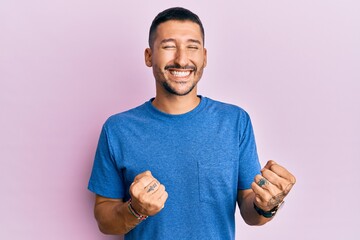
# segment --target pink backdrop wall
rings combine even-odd
[[[109,115],[141,104],[154,95],[152,72],[144,65],[143,53],[151,20],[160,11],[168,7],[179,5],[190,8],[201,17],[205,26],[209,63],[200,85],[200,94],[243,106],[252,116],[261,161],[274,159],[286,166],[297,176],[299,181],[287,199],[287,204],[273,222],[263,227],[249,227],[244,224],[237,213],[237,239],[290,239],[294,240],[313,239],[357,239],[358,217],[360,213],[359,201],[360,121],[360,2],[355,0],[244,1],[159,1],[40,0],[3,0],[0,4],[0,214],[0,239],[85,239],[119,239],[119,237],[105,236],[99,233],[92,213],[93,195],[86,189],[101,125]]]

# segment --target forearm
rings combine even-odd
[[[239,199],[238,201],[241,215],[245,222],[249,225],[263,225],[273,219],[271,218],[266,218],[258,214],[254,208],[254,201],[255,195],[252,191],[251,193],[247,194],[242,198],[240,200],[240,196],[238,197]]]
[[[125,234],[132,230],[140,221],[134,216],[130,212],[128,208],[128,203],[120,201],[105,201],[107,200],[97,203],[95,210],[95,217],[98,223],[99,228],[102,233],[107,234]]]

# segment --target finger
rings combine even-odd
[[[139,179],[143,178],[145,176],[152,176],[151,171],[147,170],[148,171],[145,171],[139,174],[134,178],[134,182],[139,181]]]
[[[165,203],[168,197],[168,194],[165,190],[161,195],[157,197],[156,201],[152,201],[150,213],[149,215],[153,215],[159,212],[165,207]]]
[[[264,169],[261,170],[262,174],[263,177],[267,179],[270,183],[274,185],[280,189],[283,189],[285,183],[285,186],[288,182],[287,180],[281,177],[272,171],[264,168]]]
[[[262,175],[267,179],[268,179],[270,183],[277,187],[279,190],[285,194],[285,196],[289,193],[291,189],[294,184],[295,183],[291,182],[292,180],[295,181],[295,178],[290,180],[284,178],[272,171],[267,169],[263,169],[262,171]],[[275,194],[279,194],[277,192],[273,192],[273,196]]]
[[[257,185],[257,183],[253,182],[251,185],[251,187],[255,195],[255,199],[254,200],[256,205],[260,207],[262,206],[262,207],[266,206],[266,201],[269,197],[269,193],[262,188]]]
[[[290,182],[290,181],[279,176],[271,170],[264,169],[262,170],[262,174],[269,182],[269,184],[262,188],[269,190],[268,191],[272,194],[270,195],[275,196],[281,193],[285,196],[289,193],[291,189],[294,184]]]
[[[161,197],[166,191],[165,192],[165,187],[164,185],[160,185],[156,191],[150,195],[150,201],[154,202],[158,202]]]
[[[272,165],[276,164],[277,163],[273,160],[269,160],[264,167],[264,168],[269,169],[270,169]]]
[[[286,169],[280,165],[278,164],[272,164],[269,170],[273,171],[275,173],[279,176],[285,179],[290,182],[290,183],[295,184],[296,180],[294,176]]]
[[[151,183],[147,185],[144,189],[147,194],[152,194],[159,188],[160,184],[155,178]]]
[[[154,195],[160,195],[164,193],[165,191],[165,186],[162,184],[160,184],[158,188],[155,190]]]
[[[260,208],[266,211],[268,211],[276,206],[281,202],[282,202],[285,195],[282,193],[281,192],[275,195],[274,195],[268,191],[266,191],[260,187],[254,182],[252,184],[252,188],[255,194],[255,196],[254,203]]]
[[[255,184],[256,182],[258,186],[266,191],[271,195],[275,195],[279,193],[280,192],[279,188],[271,183],[268,179],[261,175],[257,175],[255,178]]]
[[[162,204],[163,208],[168,198],[168,194],[165,190],[159,197],[158,200],[158,201]]]
[[[133,197],[137,197],[144,192],[144,189],[150,184],[154,181],[157,181],[152,177],[150,177],[146,175],[135,181],[133,182],[130,187],[129,191],[131,196]]]
[[[256,175],[254,179],[255,183],[258,183],[256,184],[260,187],[264,187],[265,189],[265,186],[269,184],[269,181],[261,175],[259,174],[257,175]]]
[[[156,205],[160,204],[161,202],[161,205],[164,204],[160,199],[161,199],[162,195],[166,192],[165,189],[164,185],[160,185],[158,189],[155,191],[157,192],[155,192],[150,195],[148,195],[149,197],[149,202],[154,203]]]
[[[129,189],[129,193],[131,196],[131,198],[138,198],[138,197],[141,193],[143,190],[143,186],[140,182],[140,185],[139,182],[133,182],[130,187]]]
[[[140,188],[144,189],[145,188],[154,181],[157,181],[153,176],[149,175],[144,175],[136,181],[135,180],[135,184],[137,184]]]
[[[257,197],[258,196],[260,199],[260,201],[263,201],[267,199],[269,195],[270,195],[268,191],[261,187],[255,182],[254,181],[251,185],[251,187]]]

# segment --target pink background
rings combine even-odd
[[[237,239],[290,239],[294,240],[315,239],[359,239],[356,235],[360,210],[359,202],[360,120],[360,4],[358,0],[246,1],[166,1],[32,0],[3,0],[0,4],[0,136],[0,239],[74,239],[78,240],[121,239],[99,233],[93,214],[93,195],[87,191],[87,183],[101,126],[109,115],[139,105],[154,95],[154,82],[151,70],[144,65],[143,52],[147,44],[148,29],[153,18],[158,12],[168,7],[179,5],[189,8],[201,17],[205,27],[208,52],[208,65],[200,84],[200,94],[244,107],[252,117],[261,160],[274,159],[284,165],[296,175],[298,180],[284,207],[275,220],[263,227],[249,227],[242,222],[237,212]]]

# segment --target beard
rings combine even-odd
[[[189,88],[184,91],[180,92],[181,91],[178,91],[169,84],[167,82],[163,82],[162,84],[164,88],[168,93],[173,94],[179,96],[184,96],[188,94],[194,89],[197,84],[197,82],[192,83],[192,84]]]
[[[166,80],[161,83],[163,87],[168,93],[179,96],[185,96],[192,92],[195,87],[196,87],[202,76],[203,71],[204,67],[202,66],[198,68],[195,66],[182,66],[175,64],[173,65],[169,65],[164,68],[165,71],[169,71],[167,70],[172,68],[183,69],[189,69],[193,70],[191,74],[194,74],[194,81],[190,83],[186,83],[186,82],[179,84],[191,84],[185,89],[179,90],[175,87],[171,85],[171,81],[166,81]]]

